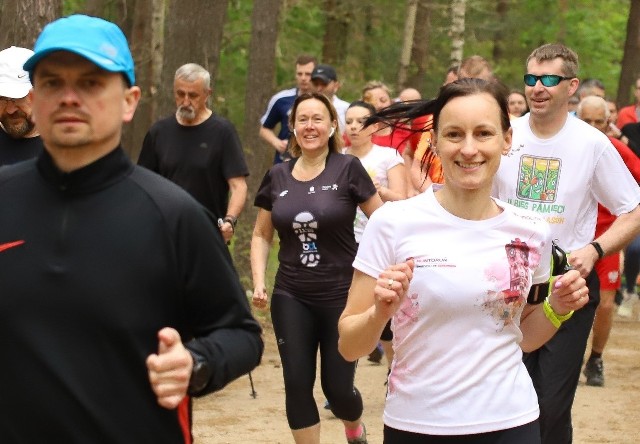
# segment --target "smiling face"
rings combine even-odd
[[[579,82],[577,78],[565,80],[561,80],[557,86],[545,87],[539,79],[534,86],[525,86],[525,92],[532,117],[545,119],[558,117],[565,118],[568,111],[568,103],[569,99],[576,91]],[[554,59],[540,62],[535,59],[531,59],[527,65],[527,73],[539,76],[549,74],[564,76],[563,69],[563,59],[559,57]]]
[[[446,185],[449,189],[460,191],[483,190],[489,192],[502,155],[508,153],[511,145],[511,128],[505,131],[502,126],[501,109],[493,96],[487,93],[479,93],[451,99],[441,110],[438,122],[438,129],[434,136],[434,145],[442,164]]]
[[[330,112],[323,102],[315,98],[310,98],[300,102],[295,110],[295,114],[293,119],[294,133],[298,145],[302,151],[302,155],[310,155],[314,153],[319,153],[329,149],[328,145],[331,129],[336,127],[337,123],[331,120]]]

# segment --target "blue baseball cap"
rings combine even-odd
[[[45,26],[35,43],[34,50],[34,55],[25,62],[24,67],[33,82],[33,72],[35,67],[40,60],[55,51],[66,51],[74,53],[85,58],[104,70],[112,72],[122,72],[127,79],[130,86],[135,85],[134,62],[125,36],[119,27],[113,23],[100,18],[83,15],[72,15],[54,21]]]

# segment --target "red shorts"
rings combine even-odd
[[[600,283],[600,290],[612,290],[614,291],[620,288],[621,284],[620,273],[620,253],[619,252],[604,257],[596,262],[595,267]]]

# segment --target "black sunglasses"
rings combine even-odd
[[[559,75],[555,75],[549,74],[539,76],[531,74],[524,74],[524,81],[525,85],[532,87],[536,85],[536,84],[539,79],[543,86],[550,87],[557,86],[560,82],[564,80],[569,80],[573,77],[564,77]]]

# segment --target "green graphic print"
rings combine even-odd
[[[520,162],[517,192],[517,198],[522,199],[548,203],[555,202],[557,195],[559,172],[561,164],[560,159],[546,158],[541,158],[530,156],[523,156]]]

